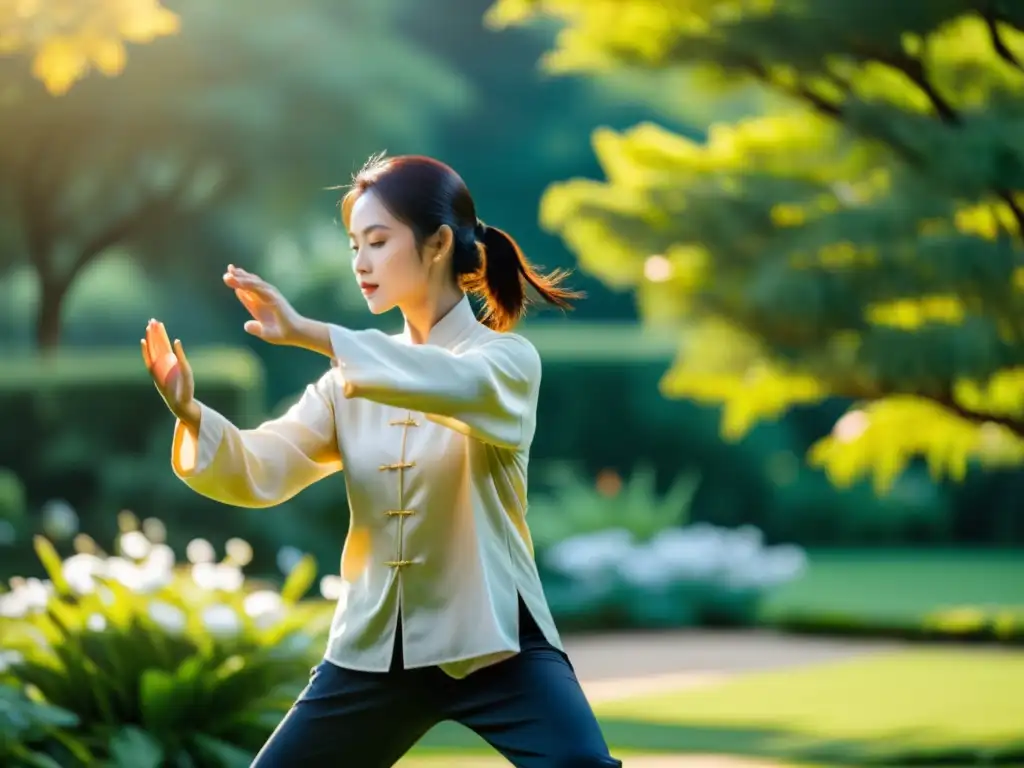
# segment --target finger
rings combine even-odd
[[[242,290],[235,290],[236,296],[242,305],[255,317],[260,309],[261,302],[259,298],[252,293]]]
[[[248,333],[262,339],[264,338],[264,331],[262,323],[255,320],[251,320],[244,323],[243,329]]]
[[[176,339],[173,346],[175,356],[184,375],[191,378],[192,374],[192,370],[184,351],[183,346],[180,340]]]
[[[152,373],[152,360],[149,353],[147,340],[143,339],[140,342],[142,356],[147,369]]]
[[[154,360],[154,375],[158,384],[162,389],[166,389],[174,377],[180,370],[180,365],[176,357],[173,353],[169,353]]]
[[[259,278],[253,277],[240,277],[236,276],[235,281],[238,289],[248,291],[263,299],[272,300],[276,297],[276,292],[274,287]]]
[[[153,318],[150,322],[150,333],[148,337],[149,349],[153,360],[156,361],[172,353],[170,342],[164,325]]]

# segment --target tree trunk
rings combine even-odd
[[[37,347],[40,352],[47,353],[55,351],[59,347],[61,331],[61,318],[63,302],[67,292],[67,285],[57,281],[40,280],[40,297],[36,323],[36,339]]]

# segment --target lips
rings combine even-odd
[[[370,295],[376,291],[378,287],[376,284],[372,284],[364,282],[360,282],[360,288],[364,295]]]

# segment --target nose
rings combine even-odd
[[[354,273],[359,276],[364,276],[370,273],[370,260],[363,249],[360,249],[356,254],[353,264]]]

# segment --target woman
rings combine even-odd
[[[565,308],[577,295],[559,286],[564,274],[539,275],[506,232],[482,224],[463,180],[450,167],[427,157],[377,157],[360,171],[342,202],[342,218],[351,238],[354,272],[371,311],[378,315],[397,306],[405,318],[404,332],[391,337],[375,330],[355,331],[301,317],[274,287],[245,270],[230,266],[224,280],[253,317],[244,329],[267,342],[305,348],[331,358],[333,366],[284,416],[244,431],[193,398],[193,377],[179,340],[172,347],[160,323],[150,321],[141,353],[161,394],[176,417],[172,461],[175,473],[197,493],[241,507],[273,507],[344,466],[351,518],[341,562],[343,593],[334,617],[324,661],[314,670],[310,683],[254,761],[257,768],[336,766],[371,768],[391,766],[437,722],[454,719],[475,731],[518,767],[621,766],[610,754],[564,650],[544,597],[525,520],[528,452],[534,434],[541,362],[531,343],[509,331],[524,312],[527,284],[550,304]],[[480,321],[470,306],[468,292],[484,300]]]

